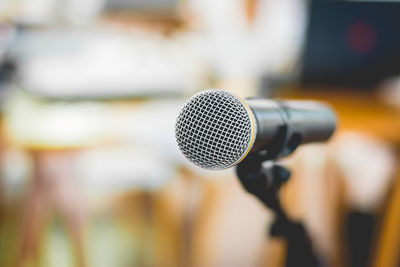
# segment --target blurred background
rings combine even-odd
[[[281,196],[284,207],[292,218],[303,222],[309,234],[319,266],[400,266],[400,184],[398,167],[400,136],[400,1],[208,0],[0,0],[0,266],[21,267],[73,266],[86,267],[170,266],[217,267],[285,266],[287,245],[282,238],[270,236],[268,230],[274,215],[254,198],[243,190],[232,169],[216,172],[202,170],[189,163],[180,153],[174,139],[174,121],[184,102],[194,93],[209,88],[219,88],[231,91],[242,97],[257,96],[272,98],[313,99],[325,101],[335,109],[339,119],[338,129],[329,143],[303,146],[283,162],[292,172],[292,177],[282,189]]]

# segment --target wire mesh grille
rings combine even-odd
[[[254,131],[250,114],[242,101],[230,93],[222,90],[207,90],[194,95],[184,106],[180,112],[176,122],[175,134],[178,145],[185,157],[195,164],[203,168],[210,169],[222,169],[230,167],[239,161],[247,152],[251,145],[253,132]]]

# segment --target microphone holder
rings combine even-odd
[[[281,237],[287,240],[287,244],[286,267],[295,267],[299,266],[318,267],[318,260],[312,250],[311,241],[303,224],[294,220],[290,219],[282,207],[279,196],[279,191],[281,187],[290,177],[290,171],[286,168],[276,163],[268,157],[259,153],[251,153],[241,162],[236,166],[236,173],[242,185],[246,191],[256,196],[264,205],[272,210],[275,214],[275,221],[270,225],[269,234],[275,237]]]

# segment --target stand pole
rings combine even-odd
[[[237,165],[236,170],[237,175],[242,185],[246,191],[256,196],[264,205],[272,210],[275,214],[275,219],[271,226],[269,232],[272,236],[285,238],[287,242],[287,246],[286,267],[318,267],[317,259],[312,250],[311,241],[305,228],[302,223],[291,220],[283,209],[280,202],[279,195],[280,188],[290,177],[290,172],[284,167],[276,164],[272,161],[268,161],[267,157],[254,153],[248,155],[242,162]],[[264,166],[264,162],[270,164]]]

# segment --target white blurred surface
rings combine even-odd
[[[174,39],[168,39],[155,34],[140,32],[121,33],[110,31],[102,31],[94,29],[90,31],[58,30],[35,31],[23,34],[19,38],[13,52],[21,63],[18,77],[20,86],[24,89],[39,95],[47,97],[70,98],[101,98],[176,95],[191,89],[193,79],[201,69],[203,65],[192,41],[186,41],[185,37]]]
[[[340,170],[344,176],[348,192],[346,192],[347,197],[352,205],[362,210],[369,211],[379,207],[382,203],[396,170],[396,166],[395,155],[389,145],[378,139],[364,134],[353,132],[349,132],[340,136],[337,141],[337,145],[334,157]]]

